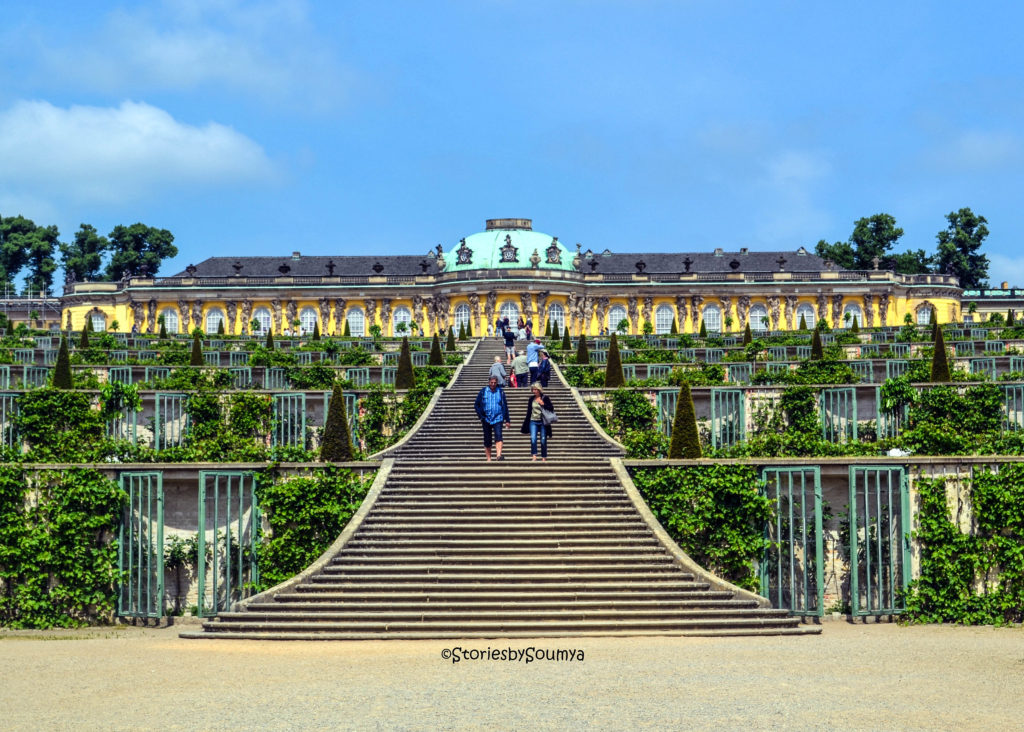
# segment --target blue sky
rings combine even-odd
[[[715,248],[790,249],[848,238],[855,218],[888,211],[906,231],[901,247],[932,250],[946,213],[967,205],[989,220],[990,279],[1024,285],[1022,179],[1024,175],[1024,72],[1019,31],[1024,12],[1011,3],[903,2],[846,3],[613,0],[426,2],[302,2],[298,0],[162,0],[123,4],[95,2],[6,3],[0,34],[0,212],[58,224],[65,239],[84,221],[102,230],[138,221],[172,230],[180,251],[164,275],[211,255],[421,253],[481,229],[486,217],[531,216],[537,229],[600,251],[683,251]]]

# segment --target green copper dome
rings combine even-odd
[[[556,237],[532,230],[532,222],[528,219],[493,219],[487,221],[486,230],[466,237],[455,246],[443,254],[446,272],[467,270],[507,268],[576,271],[573,265],[574,252],[570,252]]]

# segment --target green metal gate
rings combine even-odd
[[[260,515],[255,492],[255,478],[252,472],[230,471],[199,471],[198,570],[198,613],[200,617],[208,617],[230,608],[231,604],[247,597],[259,581],[259,575],[256,548],[259,540]]]
[[[855,616],[896,614],[904,610],[904,594],[910,580],[910,509],[906,474],[903,466],[850,466],[849,513],[850,588],[852,612]]]
[[[118,569],[123,578],[118,597],[118,615],[122,617],[159,618],[163,616],[164,582],[163,519],[164,499],[161,471],[147,472],[126,472],[119,476],[120,487],[128,496],[119,531],[118,552]]]
[[[713,447],[728,447],[743,441],[745,437],[745,415],[744,392],[740,389],[730,389],[712,388],[711,393],[711,438]]]
[[[272,446],[293,446],[305,448],[306,444],[306,397],[304,393],[278,393],[273,395],[272,409],[273,421]]]
[[[345,400],[345,408],[348,421],[351,440],[354,446],[359,447],[359,443],[358,434],[359,430],[358,407],[358,394],[350,392],[343,392],[343,396]],[[323,426],[326,426],[326,421],[333,392],[327,391],[323,393]]]
[[[996,379],[996,362],[995,358],[989,357],[983,358],[974,358],[970,360],[970,373],[973,375],[983,375],[988,378],[994,380]]]
[[[20,394],[14,393],[0,393],[0,440],[4,446],[14,449],[20,449],[21,445],[17,432],[16,419],[19,404],[18,399]]]
[[[672,429],[678,400],[679,390],[674,389],[670,390],[661,390],[657,392],[658,423],[661,430],[666,436],[671,436]]]
[[[795,615],[823,616],[824,596],[822,503],[820,467],[765,468],[762,473],[765,495],[775,503],[776,519],[765,526],[765,537],[770,543],[761,564],[761,594],[769,599],[775,608],[786,609]]]
[[[1004,394],[1004,430],[1016,430],[1024,428],[1024,385],[1020,384],[1008,384],[1003,386]]]
[[[822,439],[832,442],[841,442],[858,439],[857,411],[856,390],[852,387],[830,387],[822,390],[820,396],[820,413],[822,425]]]
[[[159,392],[155,394],[154,425],[153,433],[154,437],[153,448],[158,450],[181,445],[187,428],[186,397],[185,393],[167,393]]]

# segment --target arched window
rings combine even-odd
[[[412,314],[410,308],[403,306],[399,306],[393,311],[392,320],[392,332],[395,334],[400,334],[408,332],[409,324],[412,319]],[[399,327],[400,324],[404,324],[404,328]]]
[[[851,304],[844,307],[843,321],[842,326],[848,328],[852,328],[855,320],[859,328],[864,326],[862,309],[857,305]],[[848,314],[850,318],[846,318]]]
[[[305,335],[309,335],[313,333],[318,320],[318,313],[313,307],[306,307],[301,310],[299,318],[301,333]]]
[[[619,326],[622,321],[627,319],[627,311],[625,307],[617,304],[612,306],[608,312],[608,329],[609,333],[618,331]],[[626,329],[628,332],[628,324]]]
[[[471,312],[468,304],[462,303],[455,308],[454,313],[454,326],[457,333],[460,333],[463,328],[465,327],[468,331]]]
[[[750,308],[749,315],[749,323],[752,331],[767,331],[769,328],[768,313],[767,309],[764,305],[756,304]]]
[[[265,335],[271,328],[272,319],[270,310],[266,308],[262,307],[255,310],[252,316],[252,320],[256,322],[256,327],[252,330],[253,335]]]
[[[218,308],[214,308],[207,311],[205,322],[205,334],[210,335],[217,334],[221,326],[225,321],[225,317],[223,311]]]
[[[519,308],[517,304],[511,301],[507,301],[501,305],[499,313],[501,318],[507,318],[512,326],[515,327],[519,317]]]
[[[365,336],[365,318],[363,310],[357,306],[349,310],[347,316],[347,320],[349,331],[351,337],[361,337]]]
[[[179,330],[179,322],[178,311],[173,308],[167,308],[160,312],[158,317],[163,319],[164,328],[168,334],[177,334]]]
[[[553,328],[557,324],[559,333],[564,332],[565,316],[565,312],[563,306],[557,302],[550,305],[548,312],[548,320],[552,325]]]
[[[106,316],[100,312],[94,312],[90,314],[90,320],[93,332],[106,332]]]
[[[931,321],[931,316],[934,309],[930,306],[926,305],[919,308],[917,312],[917,325],[929,325]]]
[[[704,308],[702,317],[705,328],[707,332],[721,332],[721,311],[717,305],[709,305]]]
[[[804,324],[808,329],[814,329],[816,322],[816,317],[814,309],[810,304],[802,304],[797,307],[795,315],[795,324],[796,328],[800,327],[801,318],[803,318]]]
[[[675,314],[673,308],[665,303],[657,307],[655,311],[655,321],[654,325],[656,334],[666,334],[671,332],[672,324],[675,318]]]

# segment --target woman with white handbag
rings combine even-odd
[[[531,388],[533,392],[528,402],[521,433],[530,435],[532,460],[536,462],[538,455],[538,442],[540,446],[540,454],[543,461],[547,461],[548,443],[552,433],[551,425],[557,421],[557,415],[554,410],[550,397],[544,394],[541,385],[534,383]]]

